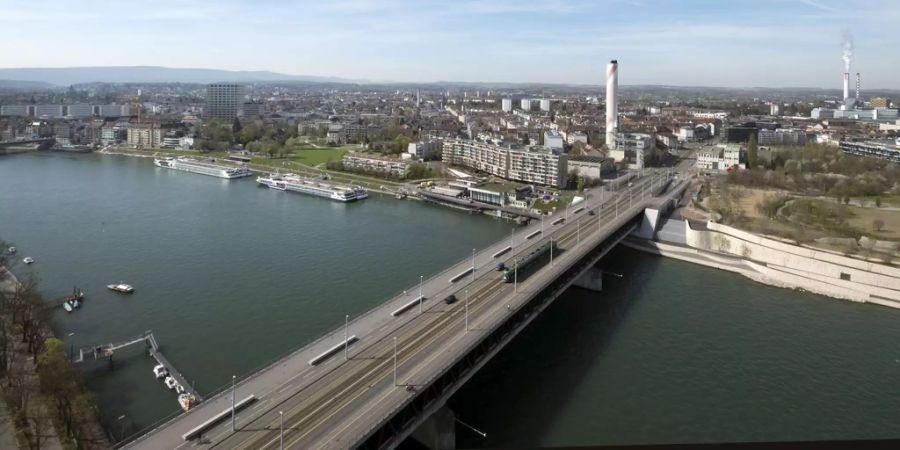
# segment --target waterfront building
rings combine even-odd
[[[342,161],[344,168],[376,173],[391,176],[398,178],[404,178],[408,175],[410,167],[410,163],[399,159],[377,156],[368,154],[348,153],[343,156]]]
[[[242,89],[241,85],[233,83],[214,83],[207,86],[206,98],[204,109],[204,117],[208,119],[216,119],[225,121],[231,123],[237,116],[240,108],[242,96]]]
[[[127,137],[126,130],[125,128],[118,125],[110,125],[101,127],[100,136],[100,142],[103,144],[108,144],[115,143],[124,139]]]
[[[151,123],[145,124],[130,124],[127,129],[127,144],[132,147],[145,149],[154,148],[159,148],[162,143],[163,133],[159,126]]]
[[[520,148],[516,149],[503,147],[499,145],[478,141],[458,139],[444,141],[442,161],[447,164],[467,167],[506,179],[556,187],[563,187],[567,180],[567,165],[568,157],[564,154],[557,155],[542,147]]]

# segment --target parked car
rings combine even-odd
[[[447,304],[452,304],[456,302],[457,300],[456,296],[453,294],[450,295],[444,299],[444,302]]]

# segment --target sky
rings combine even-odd
[[[815,87],[840,88],[843,66],[841,55],[842,35],[851,34],[855,46],[851,72],[862,72],[862,87],[900,89],[900,0],[436,0],[0,0],[0,67],[51,67],[155,65],[173,67],[255,70],[382,81],[432,82],[439,81],[604,84],[605,62],[618,58],[620,84],[755,87]]]

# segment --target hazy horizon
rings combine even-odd
[[[884,56],[900,44],[900,37],[888,31],[900,20],[900,1],[768,0],[757,2],[618,0],[595,1],[577,0],[474,0],[451,3],[398,0],[340,0],[321,3],[305,1],[198,1],[183,5],[172,0],[119,3],[105,0],[81,2],[45,1],[38,11],[32,3],[19,0],[0,0],[0,22],[6,31],[5,55],[0,68],[51,68],[158,66],[171,68],[267,71],[285,74],[397,83],[513,83],[602,85],[606,61],[619,59],[621,85],[658,85],[694,87],[839,89],[843,70],[841,40],[848,31],[854,42],[851,73],[861,72],[862,89],[900,89],[900,60]]]

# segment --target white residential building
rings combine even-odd
[[[540,108],[542,111],[549,112],[551,108],[551,103],[549,99],[541,99],[540,102]]]
[[[520,102],[520,108],[524,111],[530,111],[531,109],[531,99],[523,98]]]
[[[489,143],[459,139],[454,139],[443,142],[443,163],[467,167],[506,179],[550,186],[563,187],[567,180],[567,154],[556,155],[542,147],[535,147],[519,149],[512,149]]]
[[[512,99],[508,98],[504,98],[501,103],[503,112],[511,112],[512,110]]]

